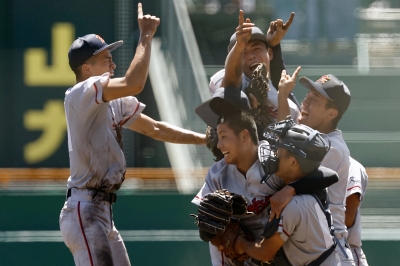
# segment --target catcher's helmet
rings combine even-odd
[[[298,161],[302,172],[306,174],[309,174],[317,170],[326,154],[330,148],[330,141],[325,141],[320,132],[304,125],[297,124],[289,117],[286,120],[269,125],[264,135],[270,145],[263,144],[264,148],[269,148],[270,152],[263,151],[261,154],[259,147],[259,158],[264,168],[266,176],[264,179],[275,173],[278,169],[278,165],[277,148],[280,147],[289,151]],[[262,153],[265,156],[260,156]]]

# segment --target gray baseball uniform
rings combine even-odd
[[[342,132],[340,130],[336,130],[327,134],[331,143],[331,147],[321,163],[321,165],[336,171],[339,177],[339,181],[328,188],[329,201],[330,205],[330,210],[332,214],[334,229],[335,227],[335,234],[348,257],[346,258],[338,245],[336,249],[341,259],[342,265],[354,265],[351,251],[346,242],[347,235],[348,233],[345,224],[345,214],[346,194],[347,182],[350,164],[349,160],[350,152],[342,136]]]
[[[60,215],[60,227],[64,241],[73,254],[76,265],[130,265],[127,251],[120,235],[113,223],[111,205],[114,201],[112,194],[120,188],[123,181],[126,168],[126,163],[124,155],[118,141],[120,127],[128,127],[139,115],[146,106],[133,97],[126,97],[107,102],[102,102],[103,85],[109,82],[109,74],[107,73],[101,76],[92,77],[67,90],[65,97],[65,107],[68,129],[68,145],[70,160],[70,171],[71,175],[68,179],[68,196]]]
[[[261,165],[258,160],[250,167],[245,176],[238,171],[235,165],[226,164],[225,160],[220,160],[210,168],[206,177],[205,183],[192,201],[193,204],[199,205],[206,194],[222,189],[226,189],[230,192],[244,196],[248,203],[248,212],[253,212],[255,215],[246,215],[240,218],[240,224],[244,226],[252,231],[257,241],[264,239],[262,235],[264,227],[268,220],[269,216],[267,211],[270,197],[277,191],[282,188],[285,184],[282,180],[274,175],[270,177],[266,184],[259,183],[264,173]],[[213,266],[230,265],[234,265],[229,259],[224,256],[223,252],[218,251],[216,247],[210,244],[210,253]]]
[[[269,79],[269,88],[267,104],[268,104],[269,110],[270,115],[276,120],[278,108],[278,97],[277,90]],[[220,88],[225,74],[225,69],[221,69],[210,78],[209,86],[211,95],[219,88]],[[293,120],[297,121],[300,111],[298,107],[292,100],[288,99],[290,111],[291,116]],[[243,74],[242,75],[242,83],[240,86],[241,90],[244,90],[250,83],[250,79]]]
[[[334,244],[333,238],[330,233],[326,216],[314,197],[309,195],[295,195],[282,212],[278,232],[284,241],[283,249],[290,263],[295,266],[299,265],[307,265],[316,259]],[[341,265],[339,257],[335,250],[334,250],[322,264],[326,266]]]
[[[368,182],[368,176],[364,167],[357,161],[350,156],[350,166],[346,197],[356,193],[360,193],[360,207],[365,195]],[[361,239],[361,229],[362,231],[360,209],[358,209],[354,223],[352,227],[348,228],[348,236],[347,240],[350,245],[353,256],[354,261],[357,266],[368,266],[367,260],[365,255],[361,247],[362,246]]]

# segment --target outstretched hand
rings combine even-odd
[[[155,16],[149,15],[150,14],[144,15],[143,14],[142,3],[138,3],[138,11],[137,9],[138,15],[138,21],[139,29],[142,35],[147,36],[147,35],[154,36],[155,33],[159,24],[160,24],[160,19]]]
[[[295,14],[293,11],[286,23],[283,23],[282,19],[279,19],[271,22],[266,36],[270,46],[272,47],[278,45],[284,37],[285,36],[293,21]]]
[[[251,21],[248,17],[245,21],[244,18],[244,14],[242,10],[240,10],[239,14],[239,18],[238,20],[239,24],[237,28],[236,29],[236,41],[237,45],[239,45],[244,48],[248,41],[250,40],[251,36],[252,28],[254,25],[254,23],[251,23]]]
[[[299,66],[294,72],[292,76],[288,75],[285,69],[282,72],[280,81],[278,87],[279,94],[285,94],[287,97],[293,89],[296,83],[297,78],[299,73],[301,69],[301,66]]]

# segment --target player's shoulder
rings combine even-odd
[[[228,171],[229,165],[227,164],[226,163],[224,159],[223,159],[219,161],[214,163],[209,169],[208,172],[208,177],[214,179],[214,178],[218,178],[219,176],[224,174]]]
[[[87,90],[93,86],[95,86],[95,90],[98,90],[102,88],[102,82],[107,82],[109,79],[109,74],[108,72],[100,76],[94,76],[87,79],[83,81],[77,83],[72,87],[71,87],[65,92],[66,96],[77,93],[79,93],[83,92]]]

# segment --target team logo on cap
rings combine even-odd
[[[326,75],[323,76],[319,79],[315,82],[318,82],[320,83],[323,84],[331,79],[330,78],[330,77]]]
[[[104,39],[98,35],[94,36],[99,39],[102,43],[105,43]]]

